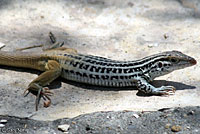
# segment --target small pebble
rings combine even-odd
[[[106,117],[107,119],[111,118],[109,115]]]
[[[138,114],[134,114],[132,115],[136,118],[139,118],[139,115]]]
[[[188,115],[194,115],[195,112],[194,111],[190,111],[189,113],[188,111]]]
[[[165,34],[162,36],[164,36],[164,40],[165,39],[169,38],[169,35]]]
[[[150,48],[159,46],[158,45],[158,43],[149,43],[148,46]]]
[[[187,117],[187,114],[183,114],[183,117]]]
[[[0,43],[0,49],[6,46],[5,45],[5,44],[1,42]]]
[[[165,125],[166,130],[167,129],[170,128],[171,124],[169,124],[169,123]]]
[[[0,128],[4,127],[5,125],[4,124],[0,124]]]
[[[70,123],[75,124],[77,123],[73,121]]]
[[[190,126],[187,126],[186,129],[190,129]]]
[[[171,127],[171,131],[173,132],[177,132],[181,131],[181,126],[175,125]]]
[[[70,126],[71,125],[65,124],[61,125],[59,125],[58,128],[58,130],[61,130],[63,132],[67,132]]]
[[[0,119],[0,123],[4,123],[3,124],[7,123],[7,120],[3,119],[1,121]]]

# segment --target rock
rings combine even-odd
[[[7,120],[2,119],[1,121],[0,119],[0,123],[4,124],[7,123]]]
[[[5,125],[4,124],[0,124],[0,128],[4,127]]]
[[[58,128],[58,130],[61,130],[63,132],[67,132],[70,126],[71,125],[65,124],[61,125],[59,125]]]
[[[166,130],[167,129],[170,128],[171,124],[169,124],[169,123],[165,125]]]
[[[136,118],[139,118],[139,115],[138,114],[134,114],[132,115]]]
[[[173,132],[177,132],[181,131],[181,126],[177,125],[175,125],[171,127],[171,131]]]
[[[1,42],[0,43],[0,49],[6,46],[5,45],[5,44]]]

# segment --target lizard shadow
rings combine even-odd
[[[138,90],[135,86],[123,87],[114,87],[98,86],[83,83],[79,83],[77,82],[71,81],[61,78],[59,78],[59,81],[62,82],[75,86],[81,88],[89,90],[93,90],[108,91],[123,91]],[[167,86],[167,85],[174,86],[176,89],[177,90],[191,89],[195,89],[197,87],[189,85],[178,82],[162,80],[154,80],[154,81],[150,83],[156,87]],[[137,96],[142,96],[146,97],[151,96],[156,96],[154,95],[149,95],[144,93],[140,91],[138,91]],[[58,80],[55,81],[51,84],[54,85],[54,84],[54,83],[58,83]],[[57,85],[57,86],[52,86],[52,88],[57,88],[58,85],[58,84],[56,84],[55,85]],[[60,85],[62,84],[59,84],[59,86]]]
[[[17,67],[8,66],[4,65],[0,65],[0,69],[5,70],[3,69],[7,70],[20,72],[24,72],[33,74],[37,74],[37,75],[41,74],[41,72],[37,70],[32,69],[28,69]]]

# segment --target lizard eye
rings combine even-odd
[[[180,61],[178,59],[174,58],[170,58],[170,61],[173,63],[178,63]]]

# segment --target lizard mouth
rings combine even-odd
[[[197,64],[197,62],[193,57],[190,61],[191,64],[193,65]]]

